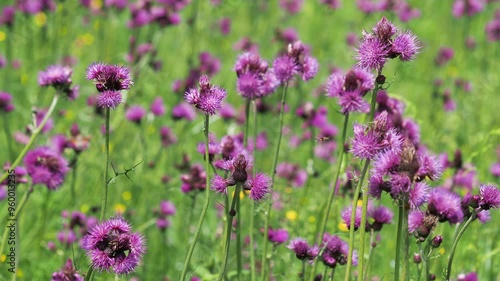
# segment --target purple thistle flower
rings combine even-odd
[[[196,112],[195,111],[189,104],[185,102],[182,102],[174,107],[173,107],[171,115],[174,120],[185,119],[188,121],[190,121],[194,120],[196,116]]]
[[[290,163],[285,163],[285,162],[279,164],[276,169],[276,173],[278,177],[283,178],[284,178],[290,182],[294,187],[300,187],[304,185],[307,179],[308,175],[306,170],[300,168],[298,165]]]
[[[357,112],[368,112],[370,107],[368,103],[364,101],[363,96],[374,87],[374,77],[370,73],[360,69],[352,69],[345,75],[338,71],[331,74],[328,79],[326,86],[327,96],[332,97],[338,97],[338,102],[342,109],[342,113]]]
[[[392,38],[398,30],[393,24],[384,17],[376,24],[372,33],[363,32],[363,37],[360,42],[356,57],[355,57],[358,61],[357,65],[364,69],[371,70],[375,70],[380,74],[387,60],[399,57],[403,61],[408,61],[414,58],[420,48],[417,38],[409,31],[401,33],[394,39]]]
[[[24,164],[29,175],[32,179],[33,184],[44,184],[51,190],[56,190],[62,185],[66,174],[69,170],[67,161],[58,153],[47,147],[39,147],[32,150],[27,153],[24,159]]]
[[[439,50],[437,55],[435,59],[435,62],[437,66],[441,66],[445,64],[449,61],[454,57],[454,51],[452,48],[446,47],[441,47]]]
[[[304,3],[304,0],[280,0],[279,3],[280,7],[286,11],[290,14],[292,14],[292,15],[297,13],[301,10]]]
[[[127,274],[134,271],[141,259],[145,251],[145,242],[143,236],[138,233],[132,233],[130,225],[122,218],[112,218],[93,227],[87,235],[82,238],[82,248],[87,251],[87,256],[91,259],[93,268],[101,271],[105,270],[108,271],[112,270],[118,274]]]
[[[348,243],[344,241],[339,237],[335,235],[330,236],[329,234],[325,233],[325,235],[323,238],[324,249],[321,256],[322,261],[324,265],[334,269],[338,265],[345,265],[347,262],[349,251],[349,247]],[[357,265],[357,253],[353,251],[353,265]]]
[[[391,52],[398,56],[403,61],[408,61],[412,60],[419,51],[420,47],[416,36],[409,31],[400,34],[393,40]]]
[[[160,133],[161,141],[163,147],[167,147],[176,143],[177,142],[177,138],[172,129],[168,127],[164,126],[163,125],[160,129]]]
[[[165,113],[165,106],[162,97],[156,97],[151,105],[150,109],[154,116],[163,116]]]
[[[74,231],[70,229],[66,229],[59,232],[58,231],[57,238],[61,243],[66,245],[69,246],[78,240]]]
[[[428,200],[429,196],[429,187],[427,183],[423,182],[416,182],[411,190],[410,189],[408,201],[412,209],[417,209],[424,204]]]
[[[52,274],[51,281],[84,281],[84,279],[73,266],[72,260],[70,259],[69,258],[61,270]]]
[[[47,109],[39,109],[41,110],[36,110],[35,117],[36,124],[34,125],[37,127],[41,124],[47,112]],[[45,124],[41,131],[42,133],[46,133],[50,131],[54,127],[54,123],[52,118],[49,118]]]
[[[197,191],[195,190],[201,191],[205,190],[206,186],[206,172],[201,165],[197,164],[195,164],[189,168],[189,174],[183,174],[180,178],[182,182],[181,189],[182,193],[187,193],[193,191]]]
[[[345,208],[344,208],[341,213],[341,216],[344,223],[349,230],[351,227],[351,221],[352,207],[350,206]],[[361,223],[361,214],[362,212],[361,207],[356,207],[355,216],[354,229],[356,230],[360,227]]]
[[[204,114],[209,115],[213,115],[217,113],[220,109],[225,98],[227,94],[225,90],[217,86],[211,85],[206,75],[202,75],[199,81],[199,85],[200,89],[190,88],[185,94],[185,100],[190,104],[201,110]]]
[[[293,251],[298,259],[301,260],[307,260],[311,261],[315,259],[315,258],[319,253],[319,248],[316,246],[309,246],[306,240],[302,238],[296,238],[292,240],[291,240],[287,248]]]
[[[382,228],[384,224],[390,224],[392,223],[393,213],[390,209],[384,206],[380,206],[378,207],[373,207],[368,210],[368,216],[373,219],[373,223],[370,224],[370,227],[375,231],[380,231]]]
[[[125,114],[127,120],[140,124],[142,119],[144,118],[146,114],[146,110],[141,106],[137,105],[133,105],[128,108]]]
[[[176,209],[174,204],[172,202],[168,201],[161,201],[160,206],[160,211],[162,215],[169,216],[173,215],[176,213]]]
[[[462,221],[464,216],[461,206],[461,200],[460,196],[450,191],[441,188],[437,188],[432,190],[429,197],[428,206],[428,212],[433,215],[437,216],[440,222],[448,221],[453,224],[458,223]]]
[[[493,42],[500,41],[500,11],[498,8],[495,12],[495,14],[494,19],[486,24],[485,29],[488,41]]]
[[[15,15],[16,10],[15,7],[11,6],[4,6],[2,12],[0,15],[0,25],[6,25],[10,27],[13,26]]]
[[[268,233],[268,237],[269,241],[275,244],[282,244],[289,240],[289,234],[287,230],[285,229],[274,229],[270,228]]]
[[[271,182],[271,178],[270,177],[266,175],[261,173],[257,173],[254,178],[249,179],[248,181],[244,183],[243,188],[246,190],[250,190],[250,192],[249,197],[255,201],[259,201],[263,199],[270,191]]]
[[[122,101],[122,97],[120,92],[111,90],[101,92],[97,97],[98,106],[102,108],[116,108]]]
[[[409,233],[412,233],[416,231],[417,229],[423,225],[425,216],[425,212],[418,210],[411,210],[408,215],[408,229]]]
[[[500,177],[500,162],[495,162],[497,163],[493,163],[490,167],[490,173],[495,177]]]
[[[227,187],[230,185],[234,185],[234,183],[232,183],[222,177],[218,175],[214,175],[212,179],[211,180],[211,186],[210,184],[211,189],[218,193],[227,194]]]
[[[477,281],[479,280],[476,272],[471,272],[467,274],[462,273],[457,276],[457,281]]]
[[[500,208],[500,190],[495,185],[491,184],[484,184],[480,186],[480,194],[479,207],[484,210],[488,210],[492,208],[496,208],[494,209]]]
[[[94,62],[88,66],[86,76],[86,80],[93,80],[95,84],[98,91],[102,93],[107,91],[111,91],[118,92],[122,90],[128,90],[133,83],[130,76],[129,69],[125,67],[114,65],[110,65],[99,63]]]
[[[294,75],[298,73],[298,68],[295,64],[295,62],[293,58],[286,55],[278,57],[274,60],[273,65],[274,72],[278,81],[282,84],[289,82],[293,77]]]
[[[485,1],[483,0],[455,0],[455,1],[452,8],[452,13],[454,17],[459,18],[465,15],[469,16],[470,17],[484,10],[485,5]]]
[[[69,67],[57,65],[49,65],[45,71],[39,72],[38,80],[39,86],[52,86],[57,89],[63,89],[69,86],[72,82],[71,77],[72,73],[72,69]]]
[[[4,112],[7,113],[13,111],[15,107],[14,106],[11,102],[12,101],[12,97],[9,93],[5,92],[0,92],[0,112]]]
[[[385,43],[381,42],[378,38],[370,36],[365,36],[361,41],[358,49],[357,50],[356,60],[358,60],[357,65],[363,69],[381,71],[387,60],[388,55],[389,51]]]

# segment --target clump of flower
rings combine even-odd
[[[241,96],[248,99],[253,99],[266,96],[274,92],[279,83],[272,69],[269,69],[267,61],[263,60],[258,54],[247,52],[239,56],[234,68],[238,78],[237,81],[237,89]]]
[[[224,178],[218,175],[214,176],[211,181],[211,188],[215,191],[219,193],[227,194],[227,187],[236,185],[237,184],[241,184],[244,190],[250,191],[249,197],[256,201],[262,200],[269,192],[271,181],[270,177],[261,173],[256,174],[254,178],[249,178],[247,170],[251,168],[252,162],[251,158],[242,153],[236,157],[223,161],[219,167],[220,168],[231,173],[228,178]]]
[[[485,5],[485,1],[479,0],[455,0],[455,1],[452,8],[452,13],[454,17],[459,18],[465,15],[469,17],[470,17],[480,12],[484,9]]]
[[[437,66],[441,66],[445,64],[451,60],[454,56],[454,51],[452,48],[448,47],[441,47],[438,52],[435,58],[435,63]]]
[[[201,110],[205,115],[213,115],[217,113],[221,108],[224,100],[227,94],[225,90],[221,87],[210,84],[208,77],[204,75],[200,77],[199,84],[199,89],[192,88],[185,93],[185,98],[186,102]]]
[[[269,241],[275,245],[279,245],[285,243],[289,238],[289,234],[287,230],[285,229],[275,229],[269,228],[268,235],[268,237]]]
[[[126,119],[139,125],[146,114],[146,111],[142,106],[138,105],[131,105],[127,110],[125,114]]]
[[[313,78],[317,74],[319,66],[318,61],[310,55],[308,48],[300,41],[296,41],[293,43],[289,44],[286,54],[280,56],[274,60],[273,65],[274,72],[278,81],[282,84],[288,83],[296,75],[300,75],[305,82]]]
[[[393,59],[398,57],[403,61],[409,61],[413,59],[419,51],[420,46],[416,36],[409,31],[402,32],[398,32],[398,28],[390,22],[387,18],[383,17],[373,28],[371,34],[363,30],[363,37],[361,40],[355,57],[358,62],[357,65],[362,68],[368,70],[375,70],[379,75],[388,59]]]
[[[349,247],[348,243],[344,241],[339,237],[335,235],[330,235],[325,233],[323,240],[323,247],[322,245],[323,250],[321,254],[321,260],[325,266],[330,268],[334,268],[338,265],[344,265],[347,263],[347,259],[349,252]],[[355,250],[353,253],[353,265],[356,266],[358,262],[357,252]]]
[[[72,259],[68,259],[64,266],[62,267],[60,271],[55,272],[52,274],[51,281],[83,281],[84,279],[78,272],[76,268],[73,267]]]
[[[491,21],[486,24],[485,29],[488,41],[493,42],[500,41],[500,8],[495,11],[494,17]]]
[[[370,104],[363,99],[363,98],[368,92],[374,88],[374,78],[372,74],[362,69],[352,69],[344,75],[344,74],[339,71],[333,72],[329,77],[326,86],[327,97],[337,97],[337,101],[341,108],[342,114],[347,114],[351,112],[358,112],[367,113],[370,109]]]
[[[388,116],[387,112],[383,112],[373,119],[375,120],[368,126],[355,123],[354,126],[354,135],[352,142],[351,152],[358,158],[365,159],[373,159],[378,154],[389,149],[394,150],[401,149],[403,142],[401,135],[393,128],[388,125]]]
[[[172,216],[176,213],[176,209],[174,204],[172,202],[168,201],[161,201],[159,209],[157,209],[153,212],[157,215],[156,224],[156,225],[160,230],[164,231],[166,228],[170,227],[171,223],[168,217]]]
[[[442,172],[442,168],[439,162],[423,148],[418,149],[412,144],[407,141],[400,149],[389,149],[379,154],[374,160],[374,166],[371,172],[369,188],[369,194],[377,198],[380,198],[382,191],[388,192],[394,200],[407,200],[411,208],[416,209],[426,202],[429,197],[429,187],[424,181],[426,178],[432,180],[438,179]]]
[[[201,191],[205,190],[206,186],[206,172],[201,165],[197,164],[193,164],[189,169],[189,173],[181,175],[181,182],[182,180],[181,190],[184,194],[192,191]]]
[[[129,68],[115,65],[109,65],[101,63],[93,63],[88,66],[86,73],[86,80],[93,80],[99,93],[97,98],[99,107],[110,108],[116,108],[122,101],[121,90],[128,90],[133,83],[130,76]]]
[[[319,249],[318,246],[314,245],[315,246],[309,246],[309,245],[305,239],[301,238],[296,238],[291,241],[287,247],[289,249],[293,251],[298,259],[304,261],[308,260],[311,264],[318,255],[319,253]]]
[[[302,187],[305,183],[306,182],[308,177],[307,172],[305,169],[301,169],[297,164],[288,163],[284,162],[278,165],[276,169],[276,175],[281,178],[283,178],[287,180],[289,184],[291,184],[295,187]]]
[[[145,251],[145,241],[141,234],[131,232],[131,226],[122,218],[112,218],[97,225],[82,239],[82,248],[87,252],[87,256],[91,259],[93,268],[100,271],[113,271],[117,274],[127,274],[133,272],[138,265]]]
[[[72,81],[71,76],[73,71],[70,67],[58,65],[52,65],[48,66],[46,70],[39,73],[38,80],[39,85],[44,87],[51,86],[55,88],[58,93],[64,94],[71,100],[77,99],[79,92],[79,87],[77,86],[71,88]]]
[[[8,113],[14,110],[15,107],[14,106],[12,103],[12,97],[9,93],[5,92],[0,92],[0,112],[4,113]]]
[[[44,184],[51,190],[56,190],[64,183],[65,176],[69,170],[67,161],[58,153],[48,147],[38,147],[28,152],[23,160],[28,174],[32,179],[32,184]]]

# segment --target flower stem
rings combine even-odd
[[[360,246],[359,251],[359,255],[358,268],[362,271],[358,275],[358,281],[361,281],[363,277],[364,251],[365,253],[365,235],[366,231],[365,227],[367,219],[368,194],[368,187],[366,186],[362,188],[362,205],[361,222],[360,233],[359,232],[360,240],[359,244]],[[370,118],[369,122],[371,123],[374,119],[375,112],[376,98],[377,94],[379,90],[382,85],[377,83],[372,93],[371,99]],[[362,186],[363,183],[364,173],[360,182]],[[353,218],[351,215],[351,223],[353,223]],[[368,159],[366,163],[369,163]],[[353,205],[353,210],[355,210],[354,207]],[[352,213],[355,214],[355,212]]]
[[[236,214],[234,213],[236,212],[235,208],[239,203],[239,195],[241,187],[241,183],[237,183],[235,191],[233,197],[231,205],[231,208],[229,212],[229,217],[227,221],[227,230],[225,240],[225,250],[223,262],[223,265],[220,272],[218,280],[220,281],[223,280],[226,273],[227,263],[228,261],[230,244],[232,229],[232,225],[233,219]]]
[[[77,174],[77,168],[78,158],[78,154],[76,154],[74,160],[72,170],[71,189],[72,204],[75,208],[77,206],[76,201],[76,195],[75,191]]]
[[[201,228],[203,224],[210,202],[210,195],[209,190],[210,192],[209,171],[210,167],[209,158],[209,141],[208,137],[209,133],[209,116],[207,113],[205,116],[204,128],[205,148],[206,183],[205,192],[205,199],[200,216],[196,229],[193,240],[188,250],[184,264],[182,272],[181,271],[180,281],[184,281],[186,277],[187,272],[190,262],[192,256],[199,236],[201,232]]]
[[[375,234],[374,230],[372,229],[370,233],[370,249],[368,254],[368,258],[365,270],[363,270],[363,280],[366,281],[368,277],[369,268],[371,263],[371,261],[373,254],[374,246],[372,246],[374,242],[375,237],[374,233]]]
[[[26,154],[33,144],[35,140],[40,133],[42,129],[45,125],[53,112],[57,104],[59,98],[59,94],[57,92],[54,96],[50,106],[42,121],[33,132],[27,144],[23,149],[11,166],[11,170],[18,166]],[[0,179],[0,183],[1,182],[7,178],[8,174],[7,170]]]
[[[267,258],[268,244],[269,222],[270,218],[272,203],[272,189],[267,201],[267,212],[265,213],[264,240],[263,252],[262,256],[261,265],[261,281],[265,281],[266,272],[268,257]],[[274,189],[274,183],[279,153],[282,136],[285,103],[288,86],[288,81],[284,87],[282,94],[281,100],[280,115],[280,121],[278,139],[276,150],[274,157],[273,166],[271,172],[271,185]]]
[[[335,176],[334,184],[330,194],[324,215],[320,230],[320,237],[316,237],[321,241],[326,231],[326,226],[328,221],[329,215],[333,202],[335,195],[335,193],[342,167],[344,154],[344,147],[347,131],[347,126],[349,118],[349,113],[344,116],[344,121],[341,139],[341,142],[339,146],[338,153],[337,172]],[[313,280],[319,263],[315,263],[313,269],[312,273],[309,280]]]
[[[13,161],[14,160],[14,156],[12,140],[12,136],[10,128],[9,120],[7,118],[7,114],[5,113],[1,114],[3,115],[4,130],[6,138],[8,154],[9,154],[9,161]]]
[[[354,228],[356,214],[357,204],[359,197],[360,190],[370,164],[370,159],[367,159],[365,162],[360,179],[357,183],[353,198],[351,217],[349,231],[349,250],[348,259],[346,267],[345,281],[350,280],[350,274],[353,260],[354,240],[354,236],[355,226]],[[359,255],[358,268],[362,268],[362,263],[359,262],[364,258],[360,253]],[[359,229],[364,229],[366,225],[361,224]],[[357,274],[362,275],[362,271]]]
[[[403,231],[404,209],[403,203],[400,200],[398,211],[399,209],[398,216],[398,224],[397,231],[396,246],[395,261],[395,265],[394,280],[401,280],[399,279],[400,271],[401,255],[402,231]]]
[[[473,212],[472,214],[463,226],[458,233],[456,237],[453,241],[452,247],[450,253],[446,274],[446,279],[444,280],[450,280],[452,264],[455,252],[457,245],[463,234],[470,224],[476,217],[477,216],[476,212]]]
[[[255,203],[253,199],[251,202],[251,209],[249,230],[250,246],[250,255],[251,277],[251,281],[255,281],[256,276],[255,257],[254,231],[255,221]],[[257,112],[256,105],[255,101],[252,101],[253,120],[254,124],[253,129],[253,135],[254,137],[253,142],[254,152],[256,149],[257,127]],[[255,167],[253,171],[255,177]],[[254,155],[254,164],[255,162],[255,152]],[[267,240],[267,237],[263,238]]]
[[[110,108],[106,108],[105,117],[105,162],[104,183],[104,191],[102,200],[101,204],[101,208],[100,221],[102,222],[104,219],[106,212],[108,193],[108,183],[109,161],[109,137],[110,131],[109,133],[110,121]]]
[[[90,265],[88,271],[87,269],[87,273],[86,273],[84,281],[91,281],[93,278],[93,270],[94,270],[92,265]]]
[[[19,215],[23,209],[30,195],[33,191],[33,185],[30,185],[27,190],[24,194],[18,206],[13,215],[13,216],[8,215],[7,219],[7,223],[9,223],[12,221],[17,221]],[[5,242],[7,241],[7,235],[10,229],[6,228],[3,234],[0,247],[0,256],[3,251],[5,246]],[[17,232],[17,227],[16,230]]]

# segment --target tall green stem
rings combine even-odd
[[[74,159],[72,171],[71,188],[71,194],[72,200],[71,198],[72,204],[75,208],[77,206],[76,201],[76,193],[75,191],[76,187],[77,169],[78,158],[78,154],[76,154]]]
[[[475,219],[477,215],[475,211],[472,214],[460,230],[453,242],[449,257],[446,275],[446,280],[450,280],[452,264],[456,248],[458,244],[458,243],[465,231],[473,220]]]
[[[106,108],[105,113],[105,158],[104,187],[103,191],[104,191],[102,200],[101,205],[101,210],[100,219],[101,223],[104,220],[106,212],[108,195],[108,185],[109,161],[109,150],[110,120],[110,108]]]
[[[355,222],[357,207],[357,202],[359,198],[359,194],[361,189],[361,186],[364,181],[368,168],[370,164],[370,159],[367,159],[365,162],[360,179],[357,183],[353,198],[352,208],[350,221],[349,228],[349,249],[348,260],[346,266],[345,281],[350,280],[350,274],[353,260],[354,240]],[[359,229],[364,229],[365,227],[362,223]],[[358,259],[360,260],[363,258],[360,254]],[[358,260],[358,268],[362,268],[361,267]],[[357,274],[363,274],[361,272]]]
[[[283,123],[284,119],[284,110],[286,97],[288,86],[288,81],[284,87],[281,98],[280,121],[278,139],[276,150],[274,157],[273,166],[271,172],[272,176],[271,177],[271,185],[274,189],[274,183],[279,153],[282,136]],[[269,222],[271,213],[272,201],[272,190],[267,202],[267,211],[265,215],[264,240],[264,248],[262,256],[261,265],[262,266],[261,273],[261,281],[266,281],[265,276],[267,265],[267,258],[268,244]]]
[[[184,281],[186,277],[187,272],[190,262],[192,256],[199,236],[201,232],[201,228],[203,224],[210,202],[210,191],[209,172],[210,168],[209,155],[209,137],[208,139],[209,131],[209,116],[207,113],[205,116],[204,128],[205,148],[205,160],[206,180],[205,195],[205,199],[200,216],[196,229],[193,240],[188,250],[184,264],[182,272],[181,271],[180,281]]]
[[[251,281],[255,281],[256,276],[255,257],[254,233],[255,217],[255,203],[253,199],[251,202],[251,209],[249,230],[250,246],[250,255],[251,277]],[[253,120],[254,124],[253,129],[253,142],[254,152],[256,149],[257,127],[257,114],[256,105],[255,101],[252,101]],[[254,155],[254,163],[256,162],[255,157],[255,152]],[[253,171],[255,177],[255,167]],[[264,239],[268,239],[265,236]]]
[[[329,196],[327,203],[320,230],[320,236],[316,238],[321,241],[325,233],[330,211],[332,206],[335,195],[335,193],[339,178],[342,168],[344,154],[344,147],[347,131],[347,126],[349,118],[349,113],[344,116],[344,121],[341,139],[341,142],[339,146],[338,153],[337,171],[335,177],[334,184]],[[310,276],[310,280],[312,281],[316,272],[319,263],[314,263],[312,274]]]
[[[0,113],[3,116],[4,130],[6,138],[8,154],[9,156],[9,161],[13,161],[14,160],[14,156],[12,140],[12,135],[11,133],[9,120],[7,118],[7,113]]]
[[[33,185],[30,185],[25,193],[22,198],[18,206],[13,215],[11,217],[9,213],[7,217],[7,221],[8,225],[11,221],[16,221],[16,225],[17,223],[18,217],[21,212],[23,209],[30,195],[33,191]],[[9,231],[8,227],[7,229],[6,227],[2,237],[0,248],[0,255],[2,254],[7,240],[7,236]],[[17,228],[16,226],[16,230],[17,232]]]
[[[360,268],[361,272],[358,276],[358,281],[361,281],[363,276],[364,253],[365,251],[365,234],[366,232],[365,227],[367,219],[368,194],[368,187],[364,186],[362,189],[362,205],[361,222],[361,226],[359,234],[360,241],[358,268]],[[371,123],[374,119],[375,112],[376,98],[378,92],[382,85],[377,83],[372,93],[371,100],[370,118],[369,122]],[[351,217],[351,223],[353,222],[352,219],[354,217]],[[361,184],[364,179],[363,177]]]
[[[396,246],[395,261],[395,265],[394,280],[399,280],[400,272],[401,257],[402,249],[402,234],[403,230],[404,220],[404,207],[405,209],[403,202],[399,201],[398,204],[399,204],[398,213],[398,224],[397,231]]]
[[[228,261],[230,244],[232,229],[232,225],[233,219],[236,214],[234,213],[236,212],[235,207],[239,204],[239,200],[240,196],[239,195],[241,187],[241,183],[237,183],[236,186],[231,205],[231,208],[229,212],[229,217],[227,221],[227,230],[225,240],[225,250],[223,262],[223,265],[220,272],[218,280],[220,281],[223,280],[226,273],[227,263]]]
[[[53,112],[57,104],[59,98],[59,94],[57,92],[54,96],[50,106],[42,121],[34,131],[30,138],[28,142],[11,166],[11,170],[17,167],[33,144],[35,140],[42,130],[42,129],[45,125]],[[2,176],[0,179],[0,183],[1,182],[7,178],[8,174],[7,170]]]

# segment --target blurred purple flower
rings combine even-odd
[[[24,164],[29,175],[32,179],[33,184],[44,184],[51,190],[56,190],[62,185],[66,174],[69,170],[67,161],[58,153],[47,147],[39,147],[32,150],[27,153],[24,159]]]
[[[84,278],[78,273],[77,269],[73,267],[72,259],[68,259],[67,261],[60,271],[55,272],[52,274],[51,281],[84,281]]]

